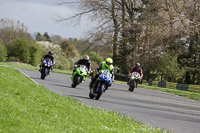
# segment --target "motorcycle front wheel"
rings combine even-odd
[[[129,91],[133,92],[136,86],[136,81],[135,80],[131,80],[129,84]]]
[[[41,71],[41,79],[43,79],[44,80],[46,75],[45,74],[45,70],[46,72],[45,68],[42,68]]]
[[[74,80],[74,81],[71,86],[74,88],[79,84],[80,81],[81,83],[80,79],[81,81],[81,77],[77,75],[75,75]]]
[[[103,88],[103,86],[100,81],[98,87],[97,88],[98,90],[97,90],[97,94],[95,98],[97,101],[101,96],[102,95],[102,88]],[[98,89],[99,88],[99,89]]]

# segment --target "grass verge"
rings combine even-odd
[[[0,65],[2,65],[14,67],[25,69],[34,70],[39,70],[39,66],[34,66],[27,64],[15,62],[0,62]],[[53,71],[51,72],[58,73],[71,75],[72,73],[73,72],[69,70],[65,70],[53,69]]]
[[[150,89],[160,91],[169,93],[177,95],[191,99],[198,101],[200,101],[200,93],[191,92],[187,91],[175,90],[176,89],[163,88],[159,87],[151,86],[140,84],[139,83],[138,87]],[[121,81],[117,81],[118,83],[127,84],[126,82]]]
[[[129,133],[137,132],[135,133],[143,132],[148,133],[167,132],[158,128],[156,129],[149,127],[145,125],[118,113],[102,110],[95,108],[90,108],[82,104],[76,100],[68,97],[61,96],[52,92],[51,92],[42,86],[34,83],[29,79],[16,70],[11,68],[3,67],[0,66],[0,126],[0,132],[37,132],[52,132],[56,133],[65,132],[82,133],[89,132],[107,132],[120,133],[124,132]]]

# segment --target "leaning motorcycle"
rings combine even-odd
[[[49,58],[47,58],[43,60],[43,64],[42,62],[40,73],[41,71],[41,79],[45,79],[45,77],[49,74],[51,67],[53,64],[51,59]]]
[[[129,91],[135,91],[133,90],[137,87],[137,83],[141,78],[140,74],[137,72],[132,72],[129,77],[130,78],[129,81]]]
[[[88,70],[86,66],[84,65],[80,65],[76,70],[73,75],[72,78],[72,82],[71,86],[74,88],[81,83],[82,83],[87,75]]]
[[[112,78],[112,73],[111,75],[110,71],[106,70],[101,70],[101,74],[99,76],[96,80],[97,81],[94,81],[90,89],[89,96],[92,100],[94,97],[97,101],[101,96],[103,92],[104,94],[106,90],[106,85],[109,85],[112,81],[111,76]]]

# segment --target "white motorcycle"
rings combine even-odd
[[[129,91],[133,92],[134,90],[137,86],[138,81],[142,78],[141,77],[139,73],[137,72],[132,72],[129,76]]]

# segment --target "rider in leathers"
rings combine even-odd
[[[129,84],[130,74],[133,72],[138,72],[140,74],[141,78],[140,80],[141,80],[143,76],[143,72],[140,66],[140,63],[136,63],[136,66],[131,68],[131,71],[130,69],[128,76],[129,74],[127,84]],[[136,87],[137,87],[137,86],[136,85]]]
[[[52,66],[50,66],[50,71],[53,70],[53,66],[54,64],[55,66],[55,60],[53,55],[53,51],[51,50],[47,53],[49,54],[47,54],[42,57],[39,71],[41,70],[41,65],[45,59],[50,58],[53,64]]]
[[[112,66],[113,60],[111,58],[107,58],[106,61],[102,62],[98,67],[95,72],[95,74],[91,79],[91,81],[89,87],[91,88],[92,85],[94,81],[98,78],[101,73],[100,74],[101,70],[109,70],[112,75],[111,80],[112,78],[112,82],[114,82],[114,69],[113,64]],[[111,86],[111,81],[109,85],[108,83],[106,86],[106,89],[109,89],[107,88]]]
[[[73,75],[76,70],[76,68],[80,65],[85,65],[87,67],[88,71],[88,74],[91,70],[91,63],[89,61],[89,57],[90,56],[86,55],[82,58],[84,59],[81,59],[76,62],[75,63],[74,69],[72,75]]]

